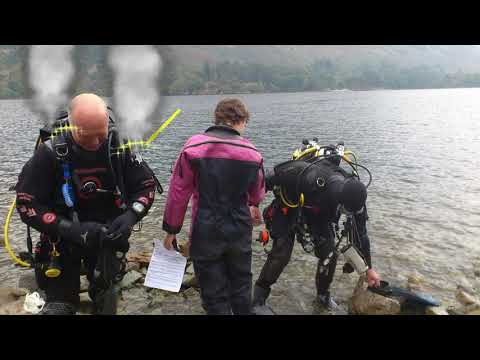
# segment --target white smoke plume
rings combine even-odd
[[[149,45],[119,45],[114,47],[110,50],[109,57],[109,64],[113,72],[113,98],[114,110],[119,120],[119,129],[121,137],[135,140],[141,140],[149,128],[149,121],[155,110],[159,104],[160,99],[159,80],[163,63],[160,55],[154,47]]]
[[[40,113],[44,118],[45,122],[53,122],[56,111],[67,103],[68,99],[67,89],[73,78],[74,72],[74,65],[71,52],[72,54],[73,45],[32,45],[30,49],[29,62],[29,83],[30,87],[33,91],[33,104],[34,110]]]

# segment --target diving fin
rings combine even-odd
[[[379,287],[368,287],[367,289],[372,292],[386,297],[394,297],[403,299],[407,303],[414,305],[423,306],[440,306],[440,302],[436,300],[431,296],[425,293],[409,291],[409,290],[394,286],[390,286],[388,282],[382,280]]]

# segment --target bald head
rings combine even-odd
[[[71,125],[76,127],[73,133],[72,131],[75,142],[87,150],[93,151],[98,149],[102,142],[107,138],[108,130],[108,113],[106,103],[98,96],[94,94],[81,94],[72,99],[70,106],[70,117]]]

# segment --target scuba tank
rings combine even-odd
[[[282,203],[289,208],[297,208],[298,215],[294,230],[298,241],[307,253],[313,251],[315,247],[302,216],[303,205],[313,205],[327,201],[334,195],[339,203],[344,200],[340,197],[343,186],[349,178],[353,177],[360,180],[357,169],[361,167],[367,171],[370,178],[367,187],[370,185],[372,179],[371,174],[367,168],[357,163],[356,155],[351,151],[345,149],[345,143],[341,140],[335,145],[320,146],[316,137],[311,140],[304,139],[301,146],[294,151],[290,160],[275,166],[273,173],[269,178],[270,183],[275,195],[279,197]],[[340,250],[349,265],[361,275],[369,269],[352,243]],[[340,167],[342,159],[352,168],[353,172],[349,173]],[[336,252],[338,253],[339,241]],[[316,165],[322,163],[321,167]],[[333,253],[328,258],[332,258]],[[328,181],[329,187],[326,187]]]
[[[348,262],[359,275],[365,275],[368,270],[368,267],[364,260],[361,256],[356,248],[351,244],[349,244],[341,250],[342,255],[343,255],[346,262]]]

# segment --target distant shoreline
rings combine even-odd
[[[451,87],[429,88],[382,88],[360,89],[339,89],[325,90],[291,91],[258,92],[245,92],[205,93],[181,94],[165,94],[161,96],[167,97],[190,96],[219,96],[234,95],[277,94],[289,94],[306,93],[310,93],[349,92],[357,92],[380,91],[384,91],[427,90],[442,90],[465,89],[480,89],[480,85],[479,87]],[[22,97],[0,97],[0,100],[31,100],[31,97],[26,98]],[[113,96],[102,96],[109,98]]]

